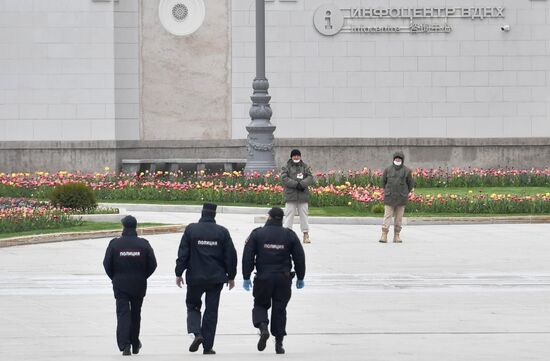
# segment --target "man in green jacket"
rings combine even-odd
[[[414,189],[414,183],[411,170],[404,166],[404,154],[400,151],[394,153],[393,158],[393,164],[384,170],[382,178],[382,186],[384,189],[384,198],[385,210],[382,228],[382,235],[379,242],[383,243],[387,243],[387,237],[392,218],[394,218],[394,237],[393,242],[397,243],[401,243],[400,232],[402,228],[402,220],[406,204],[407,204],[409,193]]]
[[[293,149],[286,165],[282,168],[281,177],[283,184],[284,190],[285,212],[284,227],[292,229],[295,214],[299,213],[301,230],[303,233],[303,243],[310,243],[308,219],[308,204],[309,194],[308,187],[314,183],[314,179],[309,166],[301,160],[301,152],[297,149]]]

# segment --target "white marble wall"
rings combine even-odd
[[[450,34],[339,34],[331,38],[320,35],[313,26],[313,13],[319,5],[332,2],[328,0],[297,0],[293,2],[274,0],[266,3],[267,73],[271,88],[273,115],[272,122],[277,126],[276,137],[313,137],[546,137],[550,136],[550,0],[332,0],[339,6],[387,7],[418,6],[468,7],[505,6],[505,19],[449,19],[454,28]],[[245,138],[250,104],[251,86],[255,68],[254,0],[232,0],[232,68],[233,138]],[[507,33],[500,30],[501,24],[511,24],[511,31]]]
[[[93,2],[89,0],[0,0],[0,140],[94,140],[115,139],[114,72],[113,20],[113,2]]]
[[[277,127],[275,135],[280,138],[387,137],[550,137],[550,0],[334,0],[340,7],[359,5],[367,7],[436,6],[506,6],[506,19],[450,19],[454,28],[451,34],[342,34],[326,38],[313,29],[313,10],[331,0],[266,0],[267,18],[267,72],[271,86],[273,122]],[[144,111],[140,91],[142,86],[153,83],[141,84],[139,0],[0,0],[0,140],[102,140],[125,139],[196,139],[245,138],[255,65],[254,30],[254,0],[223,0],[231,3],[231,30],[227,29],[224,6],[218,6],[217,0],[207,1],[207,19],[203,29],[219,40],[198,43],[193,52],[215,53],[220,59],[208,74],[212,77],[219,72],[213,84],[202,70],[190,84],[203,84],[206,91],[198,98],[206,101],[184,105],[189,132],[158,132],[159,127],[167,129],[165,114]],[[150,119],[150,135],[144,134],[144,118]],[[500,24],[511,24],[510,33],[500,32]],[[165,99],[166,84],[154,96]],[[189,115],[194,106],[203,118]],[[195,85],[180,88],[194,94]],[[227,48],[230,43],[231,57],[226,61]],[[179,113],[172,116],[179,123],[182,118]],[[147,118],[152,113],[162,115]]]
[[[140,40],[139,38],[140,4],[139,0],[118,0],[114,5],[114,54],[115,98],[116,140],[139,140],[141,133],[140,108]]]

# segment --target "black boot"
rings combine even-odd
[[[209,350],[205,350],[204,349],[203,354],[208,355],[212,355],[217,353],[212,349]]]
[[[137,347],[134,347],[134,345],[132,345],[132,353],[134,354],[138,354],[140,350],[142,347],[142,345],[140,341]]]
[[[131,347],[130,345],[126,345],[122,353],[123,356],[130,356],[131,354]]]
[[[258,342],[257,347],[258,351],[263,351],[266,347],[266,343],[270,335],[266,323],[262,323],[259,325],[260,333],[260,338]]]
[[[283,347],[283,338],[285,337],[276,337],[275,350],[277,355],[278,354],[285,354],[285,350]]]
[[[203,343],[204,339],[200,334],[196,334],[194,339],[189,348],[189,351],[192,352],[196,352],[199,348],[199,346]]]

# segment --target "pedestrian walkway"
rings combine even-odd
[[[285,342],[286,356],[275,355],[273,342],[261,355],[255,348],[257,336],[251,322],[252,295],[242,290],[240,270],[235,290],[222,292],[218,333],[214,347],[220,360],[277,360],[283,358],[295,360],[409,360],[438,361],[489,360],[502,361],[547,360],[550,353],[550,233],[550,225],[441,225],[406,227],[402,233],[403,244],[378,244],[380,226],[340,225],[322,225],[312,226],[311,235],[313,243],[305,246],[307,261],[306,287],[302,290],[294,289],[288,310],[288,336]],[[110,285],[101,265],[108,238],[7,248],[0,249],[0,360],[116,360],[121,358],[115,343],[115,304]],[[156,252],[159,268],[151,279],[142,314],[142,352],[137,357],[141,360],[172,360],[208,357],[186,351],[192,339],[186,335],[185,291],[176,287],[173,271],[180,234],[148,236]],[[217,215],[217,222],[229,228],[240,256],[247,235],[256,226],[253,215],[223,214]],[[198,214],[179,213],[131,212],[141,222],[189,223],[198,219]]]

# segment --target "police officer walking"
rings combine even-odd
[[[138,354],[142,344],[139,339],[142,303],[146,294],[147,280],[155,271],[157,264],[154,252],[149,242],[145,239],[137,237],[137,219],[131,216],[127,216],[122,219],[123,229],[121,237],[111,240],[106,251],[103,263],[106,273],[112,281],[115,299],[116,299],[117,329],[116,333],[118,346],[123,355],[130,355],[130,345],[134,354]]]
[[[282,208],[274,207],[269,211],[268,220],[265,225],[252,231],[245,244],[242,262],[243,286],[246,291],[250,291],[251,285],[250,277],[255,266],[257,271],[253,284],[254,307],[252,313],[253,326],[260,329],[260,338],[257,345],[258,351],[263,351],[270,335],[267,327],[269,323],[268,311],[271,307],[271,333],[276,339],[275,349],[277,354],[284,354],[283,341],[286,331],[286,308],[291,296],[291,286],[294,272],[291,272],[293,261],[297,279],[296,286],[299,290],[304,287],[305,267],[305,256],[303,248],[296,234],[292,230],[281,226],[284,215]]]
[[[187,293],[186,297],[187,315],[187,328],[189,333],[194,335],[195,337],[189,348],[189,352],[196,352],[201,344],[203,345],[203,354],[215,354],[213,347],[217,323],[220,294],[225,282],[230,290],[234,287],[234,279],[236,275],[237,255],[229,231],[222,226],[216,224],[215,218],[217,205],[209,203],[204,203],[202,211],[202,216],[198,223],[193,223],[187,226],[180,242],[175,270],[177,286],[181,288],[184,282],[182,276],[183,272],[186,271]],[[206,307],[201,321],[202,294],[206,294],[205,301]]]

